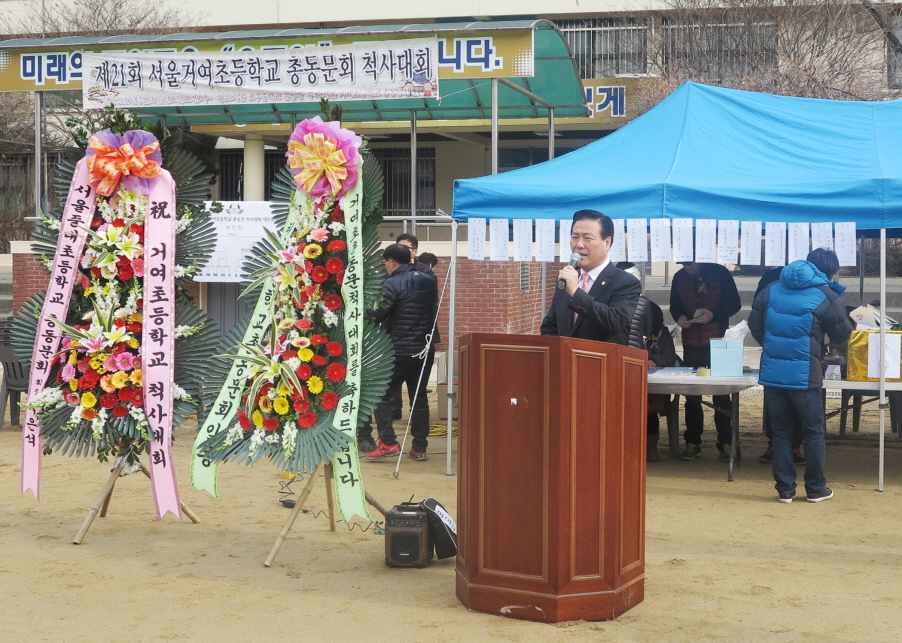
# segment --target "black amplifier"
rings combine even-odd
[[[390,567],[424,567],[428,565],[433,557],[433,545],[430,539],[428,513],[417,503],[403,503],[394,507],[385,514],[385,564]]]

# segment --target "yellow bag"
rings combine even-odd
[[[852,381],[879,381],[879,378],[871,378],[867,377],[868,371],[868,337],[875,334],[879,335],[879,330],[853,330],[848,342],[847,359],[847,380]],[[902,331],[886,331],[886,335],[893,334],[902,334]],[[900,382],[902,379],[888,378],[885,381],[892,382]]]

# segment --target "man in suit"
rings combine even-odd
[[[564,281],[565,288],[556,290],[550,308],[541,325],[541,334],[574,337],[624,345],[628,345],[630,322],[637,305],[641,288],[638,280],[613,265],[607,256],[613,241],[613,222],[608,216],[594,210],[580,210],[574,214],[570,242],[571,251],[581,256],[576,268],[567,265],[559,272],[558,279]]]

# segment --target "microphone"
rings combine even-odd
[[[581,255],[578,253],[572,253],[569,262],[569,266],[575,268],[582,259]],[[566,282],[562,279],[557,282],[557,289],[562,290],[566,287]]]

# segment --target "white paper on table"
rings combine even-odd
[[[765,229],[765,258],[764,262],[766,266],[781,266],[786,265],[786,222],[767,222]]]
[[[670,227],[670,220],[665,218],[658,219],[650,219],[651,255],[651,261],[656,262],[670,262],[672,253]]]
[[[514,245],[514,260],[520,262],[528,262],[532,261],[532,250],[533,232],[532,228],[533,222],[531,219],[513,219]]]
[[[490,224],[490,260],[495,261],[509,261],[509,221],[506,219],[491,219]]]
[[[553,219],[536,219],[535,224],[536,261],[543,262],[554,262],[555,222]]]
[[[793,261],[806,259],[809,251],[809,224],[806,222],[790,222],[788,233],[788,258],[787,263],[792,263]]]
[[[899,379],[902,375],[900,367],[900,353],[902,353],[902,335],[895,333],[885,333],[885,354],[886,360],[885,375],[886,379]],[[880,333],[868,333],[868,378],[880,378],[880,361],[879,357]]]
[[[559,253],[560,261],[565,263],[569,262],[570,257],[572,253],[570,242],[572,223],[572,219],[563,219],[559,221]]]
[[[481,261],[485,259],[486,225],[486,218],[472,218],[468,220],[468,227],[467,231],[468,237],[468,259]]]
[[[857,264],[856,259],[856,222],[835,222],[835,249],[839,262],[839,266],[854,266]]]
[[[811,224],[811,229],[812,249],[825,248],[830,250],[834,250],[833,237],[833,231],[832,222],[816,222]]]
[[[749,266],[761,264],[761,221],[741,221],[741,242],[740,246],[741,258],[741,264]]]
[[[609,258],[611,262],[615,264],[619,262],[626,261],[626,244],[625,223],[625,219],[613,219],[614,236],[612,245],[609,251]]]
[[[695,254],[695,261],[702,263],[712,263],[716,261],[716,241],[717,221],[710,219],[696,219],[695,226],[696,224],[695,235],[696,239]]]
[[[635,263],[648,261],[647,219],[643,218],[627,220],[627,250],[628,260]]]
[[[739,221],[735,220],[720,220],[718,223],[718,257],[717,262],[721,264],[738,264]]]
[[[693,241],[694,230],[693,227],[693,219],[689,218],[679,218],[672,221],[673,253],[673,260],[676,262],[694,262]]]

